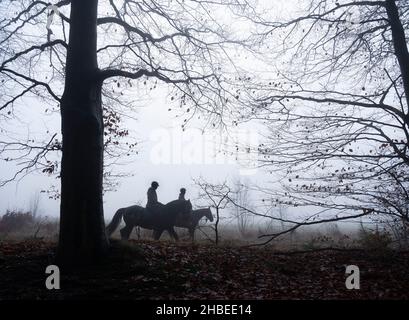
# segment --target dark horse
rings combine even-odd
[[[155,213],[148,212],[145,208],[137,205],[118,209],[108,226],[105,228],[109,236],[115,231],[123,217],[126,226],[120,230],[122,240],[127,240],[135,226],[139,226],[143,228],[154,230],[153,236],[155,240],[159,239],[163,231],[167,230],[170,235],[176,240],[178,240],[178,236],[174,229],[175,222],[179,214],[186,215],[190,214],[192,210],[192,206],[190,200],[175,200],[166,204]]]
[[[193,242],[194,238],[194,233],[197,226],[200,220],[204,217],[205,217],[212,222],[213,220],[213,216],[211,211],[210,208],[203,208],[205,209],[201,209],[193,210],[191,214],[187,215],[179,215],[176,220],[175,223],[175,227],[186,228],[188,229],[190,237]]]

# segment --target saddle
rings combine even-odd
[[[153,204],[145,207],[145,213],[149,215],[153,214],[157,214],[161,211],[159,210],[164,207],[164,204],[158,202],[158,203]]]

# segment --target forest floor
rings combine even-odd
[[[53,263],[56,244],[52,242],[34,240],[18,242],[0,242],[0,300],[19,299],[196,299],[409,299],[409,252],[372,252],[360,250],[328,250],[292,253],[275,251],[267,247],[241,247],[169,242],[138,241],[132,240],[128,243],[114,242],[110,250],[109,258],[103,265],[85,269],[69,275],[61,274],[61,290],[49,290],[45,289],[46,266]],[[348,290],[345,285],[347,265],[357,265],[360,270],[360,290]]]

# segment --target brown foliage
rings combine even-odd
[[[7,210],[6,214],[5,214],[1,217],[0,224],[0,232],[5,233],[17,231],[19,231],[28,226],[32,225],[34,222],[34,218],[32,214],[30,212],[12,211]]]

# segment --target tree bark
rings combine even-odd
[[[400,67],[404,88],[406,98],[407,108],[409,109],[409,55],[404,28],[403,27],[395,0],[385,0],[385,6],[391,28],[395,53]],[[406,115],[408,116],[409,110],[406,111]],[[405,119],[407,123],[409,119]]]
[[[57,260],[60,265],[79,265],[94,262],[104,256],[108,246],[108,242],[105,230],[102,195],[103,165],[103,127],[101,97],[101,90],[102,84],[98,77],[98,70],[96,49],[97,45],[97,16],[98,0],[72,0],[71,7],[69,45],[67,54],[65,87],[61,102],[62,132],[63,140],[62,145],[60,227],[59,242]]]
[[[218,225],[219,223],[220,218],[219,215],[219,207],[216,207],[216,214],[215,231],[215,244],[218,245],[219,241]]]

